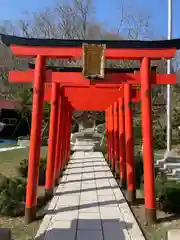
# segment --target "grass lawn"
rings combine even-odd
[[[26,225],[25,226],[23,217],[10,218],[8,217],[1,217],[0,215],[0,227],[11,228],[12,230],[12,240],[33,240],[36,232],[37,231],[40,224],[40,220],[28,225]],[[4,152],[0,152],[0,173],[8,177],[18,176],[17,175],[17,167],[18,167],[21,160],[27,157],[28,157],[28,153],[29,149],[27,148],[23,148],[25,149],[20,149]],[[47,152],[47,148],[42,146],[41,151],[41,157],[45,157]],[[38,190],[38,195],[40,196],[44,194],[44,187],[39,187]]]

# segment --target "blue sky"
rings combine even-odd
[[[154,32],[159,36],[167,36],[167,4],[168,0],[125,0],[129,1],[135,10],[136,11],[140,11],[152,17],[152,21]],[[0,17],[0,21],[7,20],[16,20],[21,18],[23,12],[27,10],[30,12],[34,12],[42,10],[46,7],[51,7],[53,4],[53,0],[29,0],[31,1],[23,0],[1,0]],[[117,4],[118,0],[96,0],[97,17],[100,21],[105,23],[108,27],[115,28],[116,26],[119,13],[117,10]],[[173,10],[173,37],[175,38],[180,37],[180,0],[172,0],[174,5]],[[62,2],[61,0],[57,2]],[[103,3],[103,8],[102,6]]]

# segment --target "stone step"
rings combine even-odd
[[[166,163],[179,163],[180,165],[180,159],[178,158],[172,158],[174,159],[170,158],[168,159],[159,159],[155,162],[160,166],[161,166],[165,164]]]
[[[168,230],[168,235],[167,233],[168,237],[167,235],[167,240],[179,240],[180,238],[180,230],[178,229],[170,229],[172,230]]]
[[[169,179],[167,180],[174,181],[180,182],[180,178],[175,176],[170,175],[172,176],[170,176],[169,174],[168,178]]]
[[[160,170],[172,170],[176,168],[180,168],[180,163],[176,162],[178,163],[164,163],[164,165],[160,167]]]
[[[177,168],[172,170],[172,174],[178,177],[180,177],[180,168]]]
[[[165,173],[168,177],[168,175],[172,175],[172,170],[169,170],[159,169],[159,171]]]

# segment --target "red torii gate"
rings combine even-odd
[[[100,87],[102,88],[90,87],[84,87],[66,86],[65,84],[64,89],[64,93],[65,97],[67,97],[69,102],[75,111],[76,110],[86,110],[95,111],[100,110],[98,111],[103,111],[108,108],[109,105],[113,104],[114,101],[123,95],[123,89],[118,87],[119,88],[106,88]],[[45,100],[49,102],[51,101],[52,91],[52,90],[51,86],[48,86],[45,90]]]
[[[113,141],[113,137],[116,142],[116,145],[114,141],[114,148],[112,144],[111,151],[108,145],[107,151],[108,153],[108,159],[112,160],[111,164],[113,172],[115,169],[115,165],[118,160],[118,155],[122,156],[120,163],[121,166],[120,171],[120,178],[122,183],[122,187],[125,187],[125,177],[123,173],[125,173],[125,159],[124,148],[125,147],[119,149],[119,142],[117,139],[119,138],[118,133],[118,128],[119,126],[118,121],[118,117],[117,115],[119,111],[118,106],[116,103],[116,99],[123,99],[124,93],[124,88],[113,88],[113,84],[111,88],[104,88],[100,87],[98,88],[94,87],[74,86],[65,86],[65,95],[69,100],[74,110],[95,110],[93,111],[102,110],[106,110],[109,106],[114,104],[114,123],[106,126],[108,131],[111,135],[109,142]],[[140,92],[133,88],[132,91],[131,102],[140,102]],[[45,100],[50,102],[52,94],[52,90],[51,86],[47,86],[45,90]],[[133,201],[135,199],[135,195],[130,194],[128,198],[129,201]],[[128,177],[128,183],[133,181],[134,191],[135,187],[134,178],[129,181],[129,177],[132,178],[129,175]],[[128,144],[129,149],[127,150],[133,153],[133,144],[131,149]],[[124,142],[125,139],[121,136],[121,142]],[[123,119],[119,118],[120,126]],[[123,131],[123,135],[125,135],[124,129],[122,127]],[[114,128],[114,135],[112,132]],[[133,166],[134,164],[133,160],[132,162]],[[50,190],[50,191],[52,195],[52,190]],[[133,169],[134,173],[134,166]],[[135,191],[132,192],[135,193]]]
[[[57,126],[62,128],[63,122],[67,126],[63,130],[67,137],[70,132],[69,121],[72,111],[72,109],[66,97],[58,98],[58,84],[65,85],[63,84],[84,85],[89,86],[92,84],[97,86],[99,85],[109,87],[113,85],[121,86],[124,82],[124,105],[126,121],[125,120],[126,140],[126,153],[127,179],[129,176],[128,191],[132,197],[135,189],[133,179],[133,160],[132,151],[128,150],[133,148],[132,135],[132,112],[131,105],[132,93],[130,84],[141,84],[142,125],[143,141],[144,169],[144,187],[146,212],[147,222],[153,222],[156,218],[155,193],[154,188],[154,161],[153,156],[152,133],[151,104],[151,84],[171,84],[175,83],[175,75],[159,75],[150,70],[150,60],[167,59],[172,58],[175,54],[178,42],[176,41],[154,41],[156,42],[147,41],[90,41],[46,39],[29,39],[10,36],[2,35],[2,41],[8,46],[10,45],[13,53],[18,56],[25,56],[36,57],[35,70],[31,70],[25,73],[15,72],[10,73],[9,80],[21,83],[26,76],[26,82],[34,80],[33,105],[30,149],[29,160],[28,180],[31,179],[27,185],[26,210],[25,215],[28,222],[33,220],[35,216],[36,202],[36,193],[33,189],[37,187],[38,163],[40,156],[40,132],[42,120],[42,116],[44,96],[44,82],[52,82],[52,90],[51,105],[57,109],[56,102],[61,106],[61,110],[58,116],[58,123],[61,116],[62,124]],[[136,60],[140,60],[141,64],[140,71],[134,74],[128,73],[119,73],[105,74],[104,80],[88,80],[82,77],[80,73],[54,72],[50,71],[46,71],[46,58],[80,58],[83,52],[82,47],[83,43],[92,44],[106,44],[105,54],[104,52],[105,59],[114,59],[118,60],[123,59]],[[116,110],[118,105],[114,102],[113,107],[115,111],[112,113],[112,106],[107,111],[107,127],[113,127],[116,131],[117,125],[113,120],[117,118]],[[123,112],[123,102],[121,97],[119,100],[119,115],[124,123]],[[108,143],[108,155],[112,155],[112,145],[117,145],[110,141],[110,152]],[[124,133],[124,127],[121,121],[119,134]],[[65,157],[69,150],[67,142],[65,140]],[[58,139],[62,136],[58,129],[57,133]],[[61,87],[62,95],[64,95],[63,87]],[[66,111],[63,110],[66,106]]]
[[[67,86],[66,84],[65,91],[65,95],[69,100],[69,101],[74,109],[75,110],[104,110],[108,108],[115,101],[123,96],[122,87],[115,88],[112,84],[111,88],[111,90],[109,85],[104,88],[100,85],[98,88],[93,86],[87,88],[87,86],[80,85],[72,86]],[[133,98],[132,99],[133,102],[137,102],[140,101],[140,92],[137,92],[136,89],[132,89]],[[50,102],[51,98],[51,87],[47,87],[45,91],[45,100],[49,102]],[[115,171],[115,163],[119,157],[115,156],[113,159],[113,152],[112,155],[109,159],[112,159],[112,170]],[[53,187],[51,184],[51,187],[48,191],[48,186],[46,189],[50,196],[52,196],[53,192]],[[133,195],[128,197],[129,201],[133,201],[135,197],[134,198]],[[118,130],[116,126],[115,133],[115,140],[117,137],[117,132]],[[113,151],[117,154],[118,150],[116,152],[116,147],[118,148],[116,145],[115,149],[112,148],[112,153]],[[121,172],[123,173],[124,172],[124,168],[122,164],[121,165]],[[114,118],[114,123],[116,123],[118,119]],[[130,147],[128,151],[133,153],[133,149],[132,147],[132,151],[130,151]],[[123,174],[120,178],[123,179]],[[55,130],[54,126],[51,128]],[[127,69],[128,72],[131,69]],[[53,164],[49,164],[50,167]],[[134,181],[134,179],[133,179],[129,181]],[[126,184],[122,184],[123,187]],[[122,136],[121,138],[121,143],[122,141]],[[124,162],[124,159],[121,161]],[[134,184],[134,188],[135,188],[135,184],[133,183]],[[133,162],[132,160],[132,164],[134,164]],[[122,73],[121,76],[123,76]],[[113,128],[113,123],[112,126]],[[124,150],[123,148],[122,151]]]

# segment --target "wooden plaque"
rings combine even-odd
[[[103,45],[87,44],[83,44],[83,58],[82,60],[83,76],[87,78],[94,79],[103,79],[104,77],[104,64],[105,66],[104,60],[105,60],[104,56],[105,48],[107,46]]]

